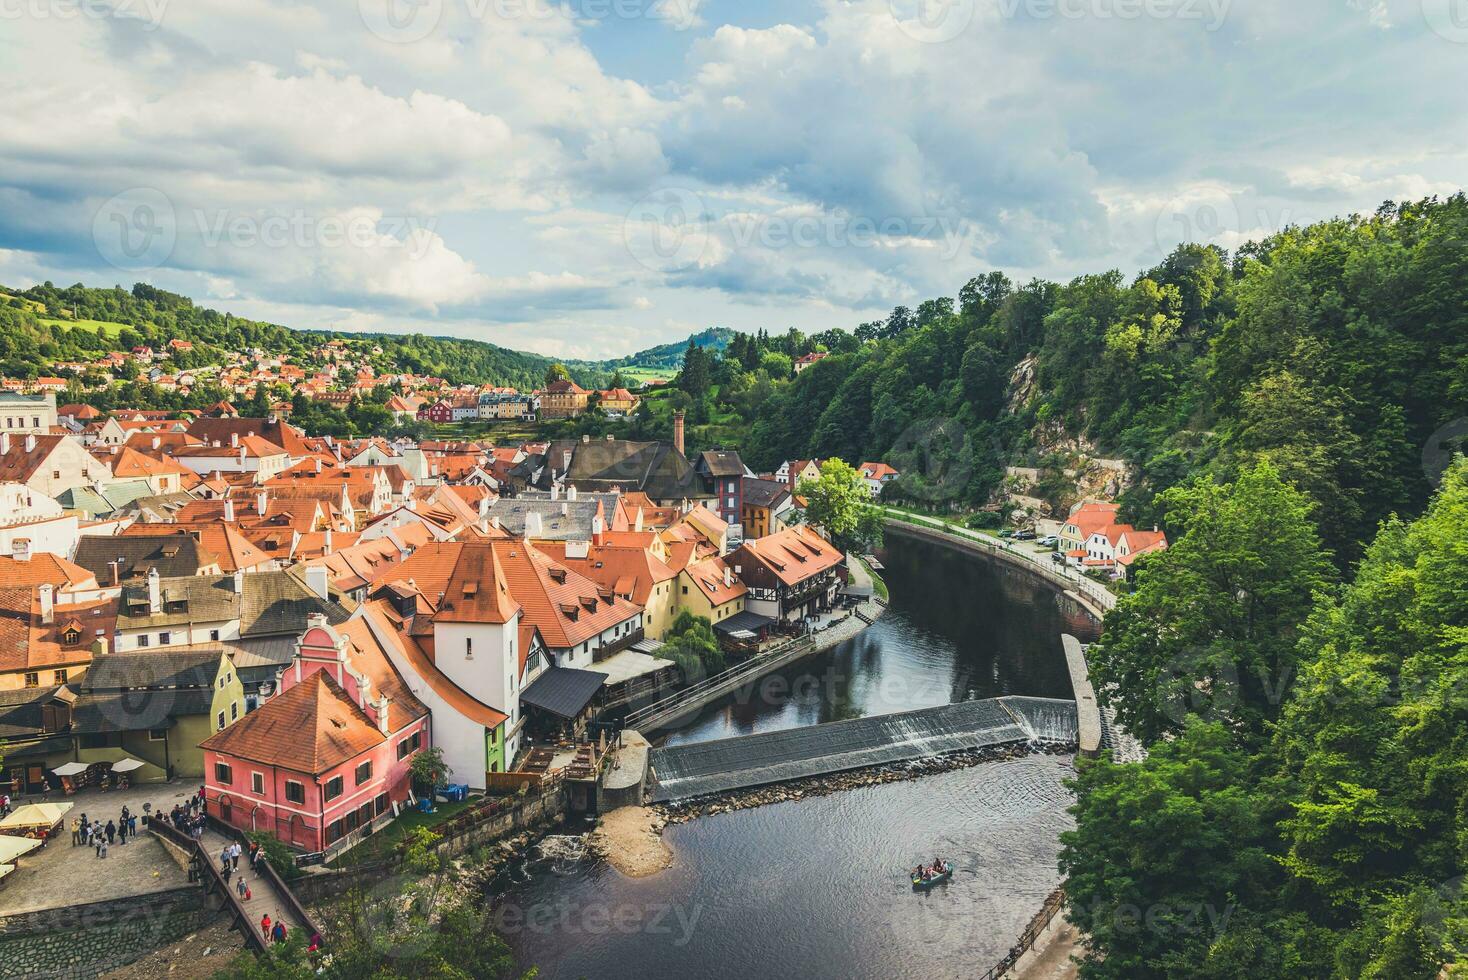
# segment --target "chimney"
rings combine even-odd
[[[315,460],[314,472],[319,475],[322,471],[322,462],[319,456]]]
[[[560,487],[554,483],[550,489],[550,498],[553,502],[559,500]]]
[[[377,723],[380,733],[385,736],[389,734],[389,729],[388,710],[389,700],[385,695],[379,694],[376,704],[376,713]]]
[[[238,456],[239,462],[242,468],[246,462],[247,454],[246,447],[240,446]]]
[[[490,515],[489,522],[490,526],[497,530],[500,528],[500,518],[496,515]]]
[[[239,438],[237,432],[232,432],[230,435],[230,443],[231,447],[237,447],[239,444]]]
[[[10,450],[10,437],[9,433],[0,433],[0,455],[8,454]]]
[[[685,413],[682,409],[673,411],[673,443],[675,448],[679,454],[683,454],[685,450]]]
[[[724,584],[726,588],[732,586],[733,582],[733,573],[732,569],[725,565],[724,570]]]
[[[333,552],[333,531],[329,526],[324,533],[323,554],[330,556]]]
[[[242,594],[243,590],[243,580],[244,574],[242,570],[237,569],[233,574],[232,588],[235,594]]]
[[[574,485],[567,488],[567,500],[573,502],[577,500],[577,489]]]
[[[305,573],[305,579],[307,587],[315,596],[324,601],[329,601],[329,572],[325,565],[313,565],[306,568]]]
[[[226,497],[224,501],[223,519],[225,523],[233,523],[235,518],[233,502],[230,498]]]
[[[12,542],[12,558],[18,562],[25,562],[30,560],[30,539],[26,538],[15,538]]]
[[[50,625],[54,620],[54,586],[49,583],[43,583],[38,588],[42,624]]]
[[[147,582],[149,597],[149,605],[150,613],[155,614],[160,613],[162,608],[160,580],[156,567],[151,567],[147,576]]]
[[[572,450],[563,450],[562,455],[563,463],[562,470],[564,473],[568,473],[572,460]]]
[[[537,538],[543,536],[543,526],[541,514],[537,511],[530,511],[525,515],[524,536],[527,538]]]
[[[256,505],[257,513],[262,517],[266,514],[268,507],[268,494],[266,490],[262,489],[257,492],[256,501]]]
[[[34,434],[27,433],[24,443],[25,452],[29,453],[35,450],[36,442],[36,438]]]
[[[590,442],[590,434],[583,434],[582,439],[583,444]]]
[[[161,446],[161,437],[155,435],[151,441],[152,448],[157,451]]]

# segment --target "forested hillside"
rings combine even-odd
[[[1290,229],[1231,255],[1210,247],[1188,245],[1129,281],[1117,270],[1083,276],[1065,284],[1037,281],[1017,285],[998,272],[971,280],[953,299],[934,299],[845,333],[736,336],[722,358],[703,364],[688,391],[694,422],[736,415],[723,429],[755,468],[770,468],[785,458],[887,459],[905,472],[898,492],[934,505],[978,506],[990,500],[1010,464],[1062,470],[1074,449],[1131,463],[1137,478],[1124,498],[1129,517],[1141,525],[1165,519],[1155,494],[1202,473],[1225,478],[1264,458],[1317,503],[1320,533],[1332,556],[1343,565],[1355,560],[1387,514],[1420,512],[1430,491],[1422,453],[1438,429],[1468,414],[1468,201],[1459,197],[1383,207],[1376,215]],[[822,348],[831,354],[788,382],[790,358]]]
[[[141,344],[160,348],[173,338],[194,341],[197,350],[172,358],[180,369],[220,362],[224,354],[255,348],[299,360],[332,338],[380,345],[382,353],[373,357],[379,369],[442,377],[451,383],[492,383],[530,389],[541,384],[553,359],[472,340],[411,335],[304,331],[242,318],[197,306],[190,299],[139,283],[131,291],[74,286],[60,289],[48,283],[24,290],[4,290],[10,299],[0,299],[0,371],[12,377],[34,377],[55,360],[82,360],[113,349]],[[571,372],[582,385],[600,385],[610,373],[596,364],[575,364]],[[121,332],[97,323],[125,325]]]
[[[714,351],[723,351],[735,335],[735,331],[725,327],[712,327],[691,336],[684,341],[659,345],[639,351],[634,354],[601,362],[601,366],[614,368],[636,366],[670,368],[681,367],[686,349],[690,344]]]

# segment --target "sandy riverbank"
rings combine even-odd
[[[597,827],[588,837],[588,848],[594,853],[605,858],[615,868],[628,877],[637,878],[650,876],[668,868],[673,862],[673,851],[660,835],[667,819],[659,812],[650,807],[621,807],[603,816]]]

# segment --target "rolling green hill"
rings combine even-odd
[[[487,383],[529,388],[539,385],[555,359],[471,339],[405,334],[297,330],[196,306],[191,299],[140,283],[129,290],[78,285],[62,288],[48,283],[22,290],[0,288],[0,373],[23,377],[44,373],[55,360],[86,360],[108,349],[144,344],[158,348],[175,338],[193,341],[197,349],[176,366],[191,367],[220,362],[224,353],[257,347],[305,364],[313,350],[328,340],[339,339],[370,360],[379,371],[405,371],[443,378],[450,383]],[[603,387],[618,368],[633,383],[674,376],[689,342],[722,350],[734,333],[726,328],[711,328],[684,341],[658,346],[624,357],[598,361],[566,361],[574,380],[586,387]],[[382,353],[367,353],[376,345]]]

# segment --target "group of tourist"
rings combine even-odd
[[[206,819],[201,794],[195,794],[184,804],[175,804],[168,816],[169,822],[180,832],[186,834],[195,840],[200,840],[206,825]]]
[[[272,920],[271,916],[267,913],[261,917],[260,927],[263,939],[268,942],[279,943],[285,943],[288,933],[288,928],[284,920],[280,918],[278,912],[276,919]],[[307,948],[308,953],[314,954],[320,951],[322,942],[320,935],[313,932]]]
[[[98,819],[89,820],[85,812],[72,821],[72,846],[91,846],[99,859],[106,858],[108,848],[114,844],[125,845],[130,837],[137,837],[138,818],[124,805],[118,818],[108,820],[105,825]]]

